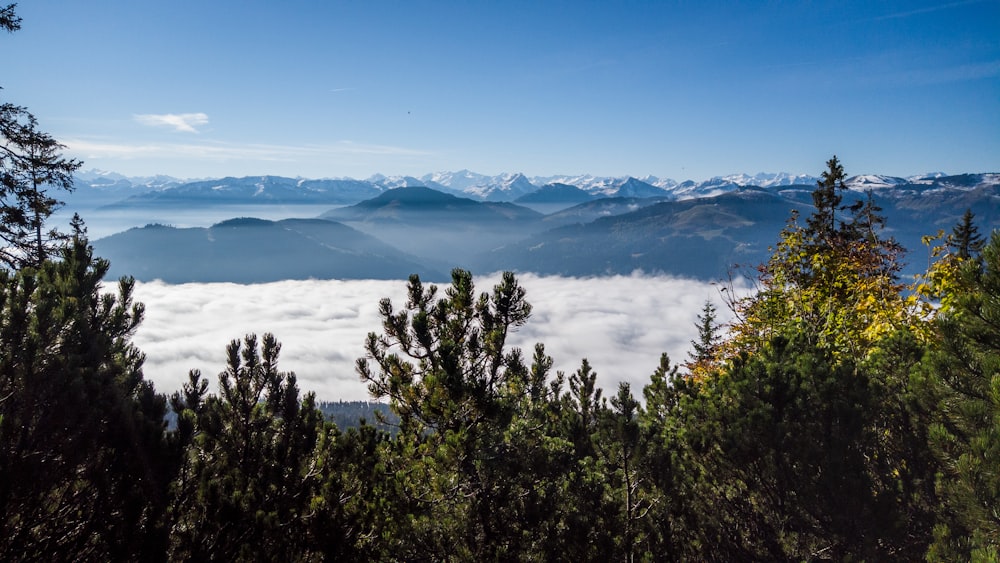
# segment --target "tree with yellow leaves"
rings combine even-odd
[[[903,249],[893,238],[883,236],[884,220],[871,195],[850,205],[842,205],[845,172],[835,155],[827,165],[813,197],[816,209],[803,227],[794,212],[784,229],[769,261],[760,267],[760,291],[751,296],[731,302],[737,319],[731,328],[729,343],[723,347],[723,355],[735,356],[740,352],[753,351],[789,328],[801,329],[811,344],[835,357],[863,361],[878,341],[901,328],[909,326],[917,320],[916,300],[903,295],[904,286],[898,279]]]
[[[696,373],[666,417],[683,430],[683,444],[672,449],[686,452],[688,465],[700,468],[706,478],[696,485],[710,510],[682,510],[722,559],[779,560],[849,559],[874,560],[921,558],[930,540],[933,517],[933,486],[927,470],[931,463],[925,427],[913,428],[917,413],[908,386],[909,372],[923,357],[923,333],[912,328],[925,324],[915,298],[906,296],[898,277],[902,248],[883,232],[884,220],[871,195],[844,205],[845,172],[837,157],[833,157],[813,195],[815,210],[803,225],[793,213],[768,262],[759,268],[759,292],[730,303],[737,317],[713,358],[701,365],[713,366],[705,373]]]

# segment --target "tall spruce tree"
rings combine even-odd
[[[712,301],[706,301],[701,312],[697,317],[698,338],[691,341],[691,350],[689,354],[689,360],[686,366],[690,372],[699,374],[710,370],[718,353],[721,340],[720,327],[717,321],[717,311]]]
[[[817,183],[817,188],[811,193],[815,210],[807,222],[808,228],[815,235],[814,240],[821,244],[828,242],[837,231],[837,213],[841,208],[842,198],[841,194],[846,188],[844,182],[847,177],[843,167],[837,157],[833,156],[826,164],[828,168],[821,174],[821,178]]]
[[[77,160],[64,158],[60,152],[65,147],[49,135],[39,130],[36,118],[23,107],[5,103],[0,106],[0,244],[0,261],[10,267],[37,266],[68,237],[55,229],[46,227],[46,221],[62,203],[50,194],[51,189],[69,191],[73,189],[73,173],[83,164]]]
[[[14,269],[27,265],[39,266],[45,258],[56,251],[60,243],[68,240],[68,235],[46,227],[45,222],[62,203],[50,194],[52,189],[70,191],[74,188],[72,174],[82,165],[80,161],[64,158],[60,153],[65,147],[49,135],[39,130],[36,118],[24,107],[5,102],[0,104],[0,263]],[[14,3],[0,9],[0,29],[12,32],[20,29],[21,19],[16,15]]]
[[[959,223],[954,227],[952,232],[948,238],[948,245],[960,259],[967,259],[978,256],[986,244],[985,240],[979,232],[974,220],[975,216],[971,209],[967,209],[963,215]]]

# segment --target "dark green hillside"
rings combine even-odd
[[[553,183],[545,185],[533,192],[524,195],[514,200],[516,204],[525,206],[544,214],[552,214],[581,203],[593,200],[595,196],[577,187],[560,183]]]
[[[335,209],[323,214],[322,218],[344,221],[383,222],[394,222],[415,224],[419,225],[437,221],[445,221],[456,224],[467,224],[515,221],[520,222],[532,222],[541,218],[541,214],[526,208],[509,203],[481,202],[448,194],[425,187],[403,187],[389,190],[375,197],[351,206]]]
[[[540,213],[515,204],[499,202],[480,202],[447,194],[425,187],[408,187],[389,190],[376,197],[352,206],[330,210],[320,217],[340,221],[419,258],[437,269],[446,270],[456,265],[468,266],[477,254],[521,239],[542,228]]]
[[[208,228],[177,228],[154,225],[134,229],[94,241],[95,252],[111,261],[113,276],[131,275],[141,280],[160,279],[170,283],[223,281],[241,283],[252,283],[296,279],[402,279],[415,272],[424,272],[436,279],[443,276],[427,270],[405,254],[375,239],[339,223],[324,220],[294,219],[275,222],[249,218],[227,220]]]
[[[392,412],[387,403],[368,401],[344,401],[330,402],[322,401],[317,403],[317,407],[327,419],[334,423],[342,430],[360,427],[362,420],[366,424],[387,432],[393,432],[399,421],[398,417]],[[384,419],[384,423],[379,421],[380,417]]]
[[[557,212],[546,215],[543,221],[547,228],[553,228],[559,226],[584,223],[588,223],[601,218],[633,212],[641,208],[651,206],[668,200],[668,197],[648,198],[622,197],[611,197],[594,199]]]
[[[769,245],[792,209],[806,211],[806,207],[753,187],[712,198],[658,203],[624,214],[601,218],[586,224],[570,225],[551,230],[526,240],[482,255],[478,267],[489,270],[502,267],[545,274],[582,275],[626,274],[639,270],[708,279],[721,279],[734,264],[757,264],[766,257]]]
[[[514,202],[520,204],[574,203],[580,203],[592,200],[594,196],[583,190],[575,186],[559,183],[553,183],[544,185],[536,191],[517,198]]]

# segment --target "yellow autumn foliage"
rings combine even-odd
[[[797,217],[794,213],[782,233],[770,259],[761,269],[760,291],[751,296],[731,302],[737,320],[730,326],[729,338],[722,348],[722,356],[732,358],[739,354],[757,350],[773,337],[791,330],[809,335],[816,347],[828,351],[833,357],[858,362],[868,357],[882,339],[901,328],[922,325],[928,320],[926,301],[918,298],[897,277],[900,249],[891,241],[884,241],[874,237],[848,237],[838,233],[820,241],[797,222]]]

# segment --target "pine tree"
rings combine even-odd
[[[650,514],[641,522],[644,532],[644,553],[658,561],[709,560],[708,554],[717,553],[720,560],[727,556],[716,549],[723,544],[717,538],[720,526],[715,517],[726,512],[713,502],[713,493],[704,456],[698,455],[697,444],[711,442],[709,427],[713,418],[703,406],[702,386],[712,383],[712,379],[697,380],[689,375],[680,373],[678,366],[672,365],[665,353],[644,389],[645,408],[638,414],[643,446],[641,464],[643,477],[649,481]]]
[[[0,272],[0,471],[0,559],[41,560],[60,552],[84,559],[118,560],[159,558],[163,553],[159,515],[165,507],[169,462],[162,450],[166,401],[142,376],[143,355],[129,341],[143,314],[143,306],[132,302],[133,280],[121,279],[116,294],[106,293],[101,283],[109,263],[94,257],[85,239],[77,237],[61,251],[60,260],[44,260],[38,268],[28,267],[16,272]]]
[[[1000,556],[1000,516],[995,508],[1000,505],[1000,323],[1000,232],[995,231],[982,252],[982,266],[976,261],[964,261],[954,286],[949,291],[956,293],[938,319],[942,344],[930,363],[931,382],[935,383],[938,422],[931,427],[931,447],[941,463],[938,487],[942,503],[929,560],[948,560],[996,561]]]
[[[185,462],[174,484],[169,559],[226,560],[292,560],[338,556],[350,550],[347,528],[330,527],[322,540],[312,535],[316,528],[312,518],[329,523],[339,521],[332,515],[341,508],[334,501],[321,507],[312,505],[326,477],[317,468],[335,469],[337,460],[319,447],[334,448],[337,444],[336,428],[325,423],[311,393],[301,400],[294,374],[278,371],[279,344],[272,334],[265,334],[259,343],[255,335],[232,341],[227,348],[227,369],[219,374],[219,395],[204,396],[205,385],[197,372],[192,372],[182,400],[176,395],[174,404],[185,409],[178,413],[179,420],[195,422]]]
[[[606,461],[614,485],[610,491],[611,501],[619,506],[620,516],[614,520],[621,523],[616,535],[616,546],[623,560],[629,562],[636,560],[638,545],[643,542],[641,523],[649,514],[650,502],[645,489],[646,484],[640,473],[639,459],[643,445],[638,418],[641,410],[638,401],[632,396],[629,384],[622,381],[615,396],[610,399],[611,408],[604,412],[602,424],[606,429],[597,445]]]
[[[844,220],[834,221],[839,199],[836,190],[843,180],[843,169],[835,157],[828,164],[830,168],[814,194],[818,206],[803,228],[794,213],[782,233],[770,259],[760,269],[761,292],[731,303],[737,320],[729,326],[732,337],[725,344],[726,355],[733,356],[742,351],[751,351],[790,328],[800,328],[816,346],[855,362],[862,361],[877,341],[901,328],[916,324],[915,298],[904,297],[898,278],[903,249],[893,238],[883,236],[884,219],[871,199],[850,209]]]
[[[507,434],[518,408],[524,401],[530,377],[519,350],[505,348],[508,334],[526,322],[532,310],[512,273],[505,273],[493,291],[476,297],[471,273],[456,268],[452,273],[452,282],[439,299],[437,286],[424,287],[416,275],[410,278],[406,308],[397,312],[388,299],[379,303],[385,335],[370,334],[366,345],[367,357],[357,360],[357,370],[375,398],[387,398],[400,420],[396,455],[386,461],[410,512],[394,550],[403,557],[446,559],[512,558],[522,532],[510,515],[510,509],[519,505],[518,480],[509,473],[518,458]]]
[[[711,368],[718,352],[721,339],[719,331],[720,327],[716,320],[717,316],[715,307],[710,301],[706,301],[701,312],[697,317],[698,339],[691,341],[692,350],[689,354],[689,360],[686,366],[691,373],[702,374]]]
[[[72,174],[82,165],[79,161],[62,157],[60,152],[64,147],[48,134],[39,131],[36,119],[25,108],[7,103],[0,105],[0,240],[5,246],[0,252],[0,261],[11,267],[21,267],[25,265],[39,265],[67,237],[53,229],[46,229],[45,222],[62,203],[48,194],[51,189],[70,191],[74,188]]]
[[[844,169],[834,157],[813,195],[816,209],[803,228],[794,214],[782,233],[770,260],[761,268],[760,291],[733,304],[736,318],[719,352],[724,360],[699,381],[697,394],[680,411],[686,446],[709,479],[697,486],[718,512],[695,511],[695,520],[709,542],[718,543],[725,558],[779,560],[790,559],[920,557],[927,543],[929,508],[925,475],[913,472],[927,467],[926,456],[921,457],[920,411],[910,403],[909,370],[923,351],[917,343],[927,333],[914,299],[904,295],[898,276],[901,247],[884,234],[884,218],[871,195],[851,206],[841,207]]]
[[[846,175],[838,157],[834,156],[826,162],[827,170],[823,172],[812,195],[815,210],[807,223],[809,229],[814,235],[815,240],[821,244],[828,244],[837,231],[837,213],[840,209],[842,199],[841,192],[846,189],[844,182]]]
[[[17,4],[9,4],[3,7],[0,7],[0,30],[4,30],[9,32],[13,32],[20,29],[21,22],[21,18],[17,16],[15,10]]]
[[[979,232],[974,220],[975,216],[971,209],[967,209],[962,218],[959,224],[954,227],[952,232],[948,239],[948,244],[956,255],[961,259],[968,259],[977,256],[982,250],[986,242]]]
[[[46,229],[45,222],[62,203],[50,195],[50,189],[71,191],[73,187],[72,174],[83,164],[77,160],[64,158],[60,153],[65,147],[49,135],[39,130],[36,118],[25,107],[3,102],[0,106],[0,263],[14,269],[27,265],[40,266],[46,257],[56,252],[61,242],[65,242],[68,237],[54,229]],[[15,3],[0,8],[0,29],[12,32],[20,28],[21,19],[15,13]]]

